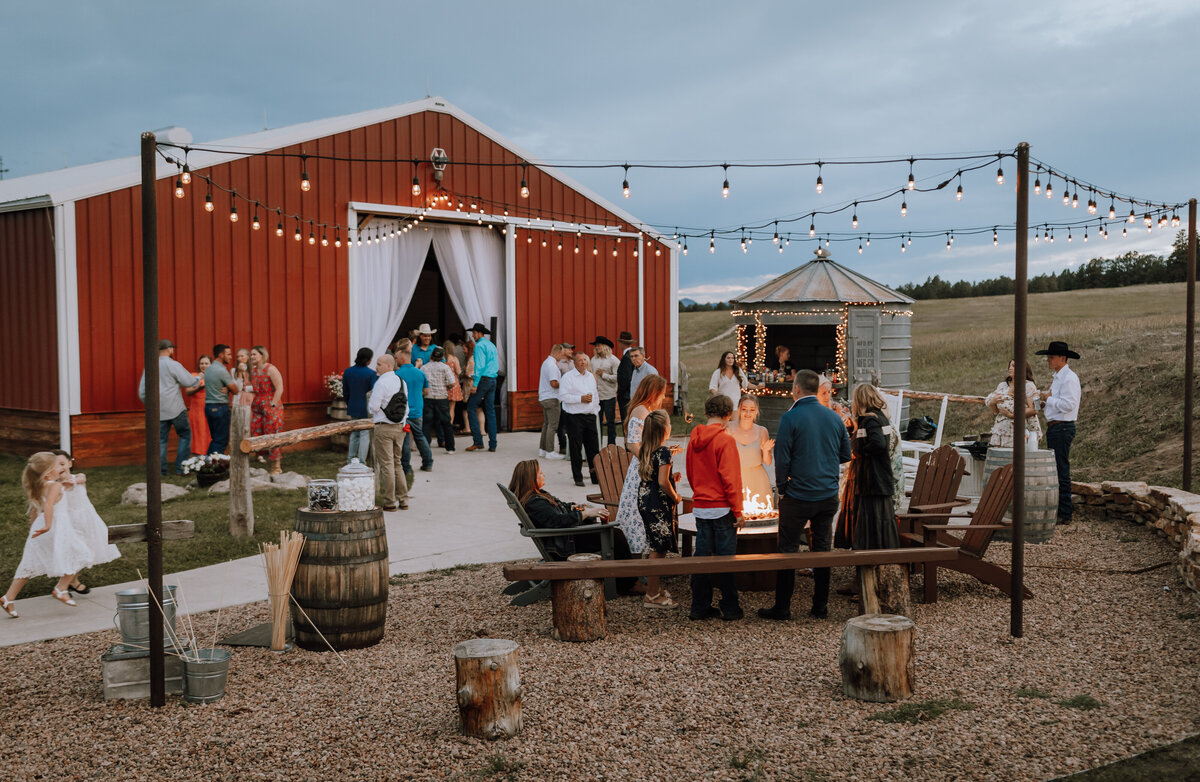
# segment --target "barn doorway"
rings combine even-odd
[[[453,335],[462,336],[472,323],[464,324],[449,295],[448,287],[440,269],[436,250],[431,243],[415,287],[410,303],[390,344],[408,336],[423,323],[428,323],[435,331],[434,342],[442,344]]]

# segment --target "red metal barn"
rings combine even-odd
[[[329,396],[322,378],[347,366],[359,345],[377,343],[394,323],[397,334],[429,321],[439,336],[495,318],[509,429],[537,428],[541,417],[536,397],[539,366],[552,342],[569,341],[582,346],[597,335],[633,331],[663,375],[677,380],[677,251],[668,239],[644,229],[635,218],[519,148],[440,97],[422,101],[213,142],[226,153],[191,151],[186,158],[194,178],[176,198],[177,166],[160,160],[157,185],[161,334],[178,345],[176,358],[189,368],[217,342],[239,347],[266,345],[285,380],[286,428],[325,423]],[[143,408],[135,393],[142,367],[139,160],[133,157],[0,182],[0,360],[8,381],[0,385],[0,449],[21,455],[47,447],[67,447],[86,464],[136,463],[144,455]],[[448,162],[439,173],[430,157],[442,149]],[[309,175],[310,190],[300,188],[302,173]],[[308,160],[273,153],[309,154]],[[234,203],[241,219],[230,221]],[[210,191],[214,209],[204,208]]]

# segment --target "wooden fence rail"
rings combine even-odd
[[[373,420],[368,419],[354,419],[272,434],[246,438],[241,441],[240,450],[246,454],[337,434],[342,434],[359,430],[368,430],[373,428]]]

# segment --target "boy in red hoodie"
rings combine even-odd
[[[696,556],[736,554],[736,533],[743,527],[741,467],[736,442],[725,429],[733,414],[732,400],[723,395],[715,395],[705,401],[706,424],[695,428],[691,434],[686,455],[686,472],[693,494],[693,511],[696,519],[697,533],[694,552]],[[744,615],[739,603],[734,576],[730,574],[718,574],[716,580],[722,594],[719,609],[712,606],[713,578],[708,574],[691,575],[692,602],[689,619],[702,620],[718,616],[727,621],[739,620]]]

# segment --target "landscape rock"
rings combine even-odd
[[[280,474],[269,476],[269,480],[276,488],[285,489],[302,489],[306,488],[309,478],[294,472],[285,472]]]
[[[294,472],[288,472],[273,476],[269,476],[267,471],[252,468],[250,482],[251,491],[268,490],[292,490],[305,488],[309,479],[305,476]],[[221,494],[228,494],[230,482],[228,479],[218,482],[208,489],[210,493]]]
[[[142,482],[130,485],[121,496],[121,504],[147,506],[147,484]],[[161,497],[164,502],[173,499],[183,496],[188,492],[187,488],[164,482],[161,485]]]

